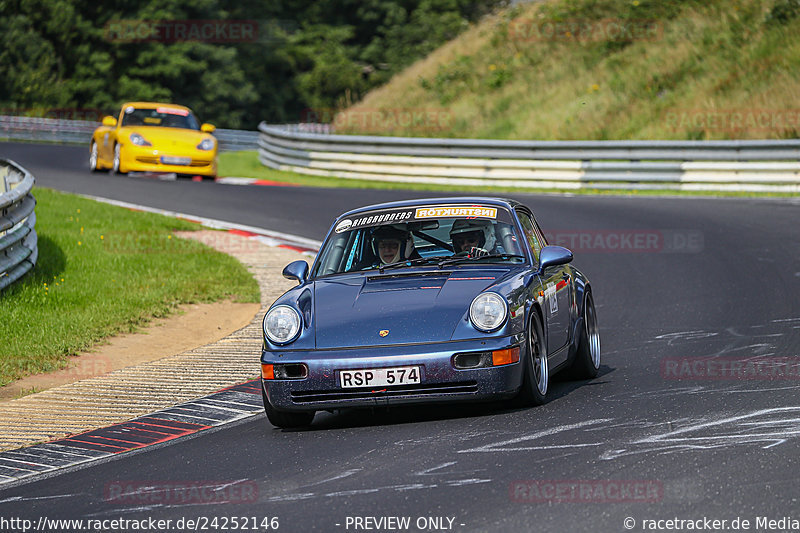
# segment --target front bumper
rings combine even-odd
[[[514,336],[432,344],[327,350],[289,351],[263,350],[261,362],[274,364],[303,363],[308,367],[308,376],[302,379],[262,379],[268,402],[276,409],[282,411],[304,411],[436,402],[473,401],[508,398],[514,396],[522,385],[525,351],[524,334]],[[387,368],[414,365],[421,366],[421,384],[385,386],[377,388],[344,388],[340,386],[340,370]],[[462,369],[454,368],[453,359],[455,354],[500,350],[521,344],[520,362],[505,365]]]
[[[216,177],[217,173],[216,150],[206,151],[195,150],[185,153],[173,153],[152,147],[141,147],[133,145],[126,145],[122,152],[121,167],[126,172],[151,172],[170,173]],[[162,157],[185,157],[190,158],[189,164],[183,165],[168,164],[162,163]]]

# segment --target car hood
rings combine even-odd
[[[124,139],[134,132],[139,134],[152,144],[154,148],[171,147],[184,147],[194,149],[204,138],[214,138],[210,134],[200,131],[187,129],[147,126],[126,126],[120,129]]]
[[[316,347],[322,349],[446,341],[450,340],[457,325],[468,313],[469,306],[475,296],[495,283],[508,273],[508,269],[481,269],[467,271],[411,273],[395,273],[387,271],[384,275],[341,277],[314,281],[315,323]]]

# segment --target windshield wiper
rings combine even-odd
[[[501,258],[506,260],[509,259],[526,259],[521,255],[502,253],[497,253],[476,257],[466,256],[438,256],[426,257],[409,260],[405,260],[378,266],[379,273],[383,273],[384,270],[428,264],[437,263],[440,269],[447,265],[455,264],[463,262],[469,262],[487,259]]]
[[[408,260],[400,261],[379,266],[378,269],[381,274],[385,269],[389,269],[419,265],[434,263],[444,258],[444,256],[437,256],[433,257],[426,257]]]
[[[439,268],[443,268],[444,266],[464,262],[471,262],[486,259],[502,258],[503,259],[525,259],[525,257],[521,255],[504,253],[496,253],[480,256],[452,256],[439,262]]]

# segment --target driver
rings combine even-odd
[[[372,247],[375,254],[383,264],[387,264],[394,263],[408,259],[415,259],[421,257],[414,248],[413,238],[408,229],[403,226],[393,225],[384,225],[375,229],[372,234]]]
[[[487,220],[471,219],[459,219],[454,222],[450,231],[450,235],[455,254],[466,252],[475,255],[486,255],[490,253],[494,253],[496,239],[492,222]],[[475,249],[475,253],[470,252]]]

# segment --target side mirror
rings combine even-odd
[[[200,128],[202,132],[209,133],[213,133],[216,129],[217,128],[213,125],[208,123],[203,123]]]
[[[300,284],[304,283],[308,276],[309,266],[307,262],[303,260],[299,260],[291,263],[283,269],[282,274],[285,278],[298,281]]]
[[[115,127],[117,122],[115,118],[111,116],[104,116],[102,120],[102,125],[108,127]]]
[[[543,273],[548,268],[554,266],[566,264],[572,261],[573,257],[572,252],[568,249],[560,246],[550,245],[551,246],[546,246],[541,250],[539,259],[540,263],[539,269],[539,273]]]

